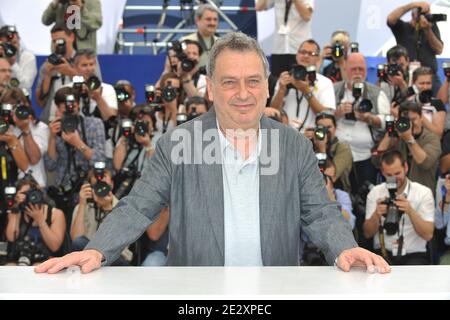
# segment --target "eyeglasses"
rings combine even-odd
[[[317,52],[313,52],[305,50],[300,50],[297,52],[301,55],[307,55],[311,57],[315,57],[319,56],[319,53]]]

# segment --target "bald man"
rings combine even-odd
[[[0,58],[0,93],[2,92],[7,84],[9,84],[11,77],[12,72],[10,63],[9,63],[7,59],[4,58]]]

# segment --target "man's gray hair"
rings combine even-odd
[[[210,4],[203,4],[199,5],[195,13],[195,18],[197,19],[201,19],[205,11],[212,11],[218,14],[219,14],[217,8]]]
[[[249,52],[249,51],[257,53],[260,57],[263,64],[265,78],[268,78],[269,74],[269,64],[267,59],[263,51],[256,40],[252,38],[241,32],[232,32],[216,40],[210,52],[207,67],[207,76],[212,80],[214,74],[216,63],[217,58],[222,51],[227,50],[242,52]]]

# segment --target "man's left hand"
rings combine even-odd
[[[412,211],[413,210],[411,206],[409,201],[406,199],[404,195],[400,195],[396,198],[395,203],[398,206],[399,210],[409,215]]]
[[[293,78],[292,84],[300,91],[304,94],[311,92],[310,86],[308,81],[296,80]]]
[[[360,247],[344,250],[339,256],[337,260],[337,265],[342,271],[349,272],[351,267],[355,267],[360,266],[366,267],[369,273],[374,273],[376,272],[384,274],[385,273],[390,273],[391,269],[388,263],[380,256]]]
[[[67,133],[63,131],[61,135],[62,139],[66,142],[70,144],[72,146],[76,148],[78,148],[82,142],[79,134],[78,131],[72,132],[67,132]]]

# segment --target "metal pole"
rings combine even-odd
[[[216,3],[210,0],[206,0],[207,2],[217,10],[219,14],[230,26],[234,31],[238,31],[238,29],[236,25],[228,18],[216,4]]]

